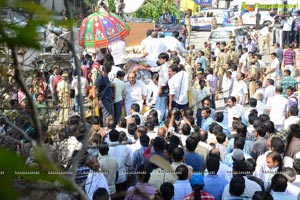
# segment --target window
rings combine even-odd
[[[199,17],[205,17],[205,13],[204,12],[200,12],[199,15]]]
[[[207,17],[213,17],[213,12],[208,12],[207,15]]]
[[[225,40],[229,39],[229,35],[233,32],[229,31],[213,31],[210,36],[211,40],[213,38],[224,38]]]

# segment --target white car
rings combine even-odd
[[[191,17],[191,22],[192,30],[211,30],[211,22],[213,18],[213,16],[216,16],[217,24],[220,25],[226,26],[226,25],[231,23],[231,18],[232,20],[233,13],[226,9],[204,9],[192,16]]]
[[[235,34],[236,36],[236,41],[235,39],[236,45],[236,46],[240,46],[238,45],[242,44],[243,39],[246,38],[248,32],[248,28],[243,26],[227,26],[229,27],[224,27],[218,28],[210,33],[209,39],[208,39],[211,43],[211,49],[214,50],[217,42],[226,42],[230,39],[230,35]]]

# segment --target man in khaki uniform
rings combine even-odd
[[[215,15],[214,15],[212,20],[211,23],[212,24],[211,27],[211,31],[215,30],[217,27],[217,20]]]
[[[208,60],[206,68],[209,68],[211,65],[211,43],[209,42],[205,42],[204,44],[205,50],[204,51],[204,55]]]
[[[230,52],[231,60],[232,64],[234,64],[238,65],[239,60],[239,56],[237,52],[235,50],[235,46],[232,46],[231,49],[231,54]]]
[[[70,89],[69,84],[67,81],[68,75],[69,74],[66,73],[62,74],[62,79],[57,85],[57,91],[60,104],[59,121],[60,124],[67,123],[69,116],[70,97],[70,93],[69,91]]]
[[[258,79],[259,81],[259,76],[260,72],[259,68],[256,64],[257,60],[255,58],[251,58],[249,61],[250,65],[250,70],[248,78],[249,84],[249,92],[250,98],[253,98],[255,91],[255,83]]]
[[[218,83],[217,85],[218,91],[221,91],[222,87],[222,83],[224,71],[224,67],[225,67],[227,63],[228,65],[229,57],[225,52],[225,49],[221,48],[220,50],[221,52],[218,56],[216,60],[218,70],[216,71],[218,71],[217,75],[218,79]]]
[[[232,51],[231,48],[229,48],[225,47],[225,51],[224,51],[226,54],[228,58],[226,59],[228,59],[227,63],[232,63],[232,59],[231,55]]]
[[[266,26],[260,30],[261,45],[260,46],[260,54],[263,54],[264,50],[265,49],[266,49],[268,56],[270,53],[270,35],[269,28],[266,24]]]
[[[230,34],[229,38],[230,39],[226,41],[226,46],[228,49],[232,49],[230,48],[234,45],[235,47],[235,40],[236,36],[234,32],[233,34]]]
[[[185,23],[187,30],[187,39],[189,39],[191,35],[191,20],[190,16],[191,18],[190,12],[187,12],[185,15]]]

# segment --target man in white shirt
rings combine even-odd
[[[106,189],[108,194],[110,194],[110,190],[105,176],[99,171],[100,165],[96,157],[90,155],[88,158],[88,160],[89,160],[87,164],[91,169],[90,173],[88,173],[88,174],[85,185],[85,191],[90,199],[93,199],[93,195],[95,191],[99,188],[104,188]]]
[[[117,76],[118,71],[119,71],[123,70],[118,66],[113,65],[110,72],[108,73],[108,77],[111,82],[115,81],[114,80]]]
[[[270,117],[270,120],[274,123],[275,127],[277,130],[281,130],[283,129],[284,121],[286,116],[288,105],[288,100],[284,97],[282,95],[282,88],[281,86],[277,86],[275,90],[275,96],[270,98],[269,99],[266,106],[266,115],[267,113]]]
[[[111,141],[111,145],[109,148],[108,155],[109,155],[116,159],[118,163],[118,177],[116,183],[116,192],[119,192],[127,189],[127,175],[129,175],[125,172],[131,167],[131,161],[132,161],[131,157],[132,153],[128,146],[120,144],[119,141],[119,132],[116,130],[111,130],[109,133],[109,140]]]
[[[108,48],[113,58],[114,64],[116,66],[120,67],[122,69],[125,64],[125,60],[126,46],[126,42],[122,40],[118,41],[120,42],[116,42],[110,45]]]
[[[143,52],[144,52],[145,49],[151,38],[151,33],[155,30],[152,29],[148,29],[146,33],[147,37],[142,40],[140,46],[140,51]]]
[[[221,53],[220,48],[220,42],[217,42],[216,45],[214,52],[214,54],[217,58],[220,53]]]
[[[161,65],[160,66],[158,84],[158,90],[157,99],[156,103],[155,108],[160,111],[161,115],[159,120],[164,120],[167,107],[168,93],[168,86],[169,74],[168,70],[169,66],[169,55],[166,53],[160,53],[158,57],[158,61]]]
[[[243,72],[243,73],[247,72],[250,67],[249,63],[249,59],[248,50],[247,48],[243,48],[242,50],[242,54],[239,61],[239,71]]]
[[[167,47],[159,38],[158,40],[158,33],[157,31],[153,31],[151,34],[151,37],[146,44],[144,52],[141,58],[147,58],[147,64],[148,64],[152,67],[157,66],[156,63],[157,59],[159,54],[163,52],[166,52],[168,48]]]
[[[279,77],[279,73],[280,63],[277,57],[276,53],[272,52],[274,53],[271,53],[271,64],[270,68],[268,68],[264,74],[266,76],[270,75],[270,78],[274,80],[274,84],[276,85],[277,79]]]
[[[242,118],[242,117],[244,114],[244,110],[243,106],[242,106],[238,104],[237,103],[236,97],[232,96],[228,98],[227,104],[228,106],[227,111],[228,115],[227,113],[228,128],[231,129],[232,127],[233,118]]]
[[[124,93],[125,88],[125,84],[123,81],[125,76],[125,72],[123,71],[118,71],[117,73],[117,77],[115,78],[113,83],[114,99],[114,117],[116,125],[118,123],[121,116],[122,108],[123,95]]]
[[[247,99],[248,89],[246,84],[244,80],[245,78],[245,74],[241,72],[239,72],[237,76],[237,79],[233,84],[232,96],[235,96],[237,103],[243,105],[244,107]]]
[[[223,74],[222,89],[224,101],[225,105],[227,103],[227,99],[231,96],[232,88],[234,80],[233,79],[231,76],[232,75],[231,71],[225,71],[224,76]]]
[[[107,181],[110,193],[111,194],[117,193],[116,192],[116,182],[118,171],[118,163],[116,159],[108,154],[109,150],[109,146],[106,142],[102,142],[99,146],[99,153],[98,160],[100,164],[100,168],[102,173],[104,173],[104,175]]]
[[[245,186],[246,186],[243,194],[244,194],[249,197],[252,197],[256,191],[261,191],[261,188],[259,184],[254,181],[249,180],[246,175],[247,172],[246,165],[245,161],[238,161],[233,163],[233,167],[232,172],[234,174],[236,173],[244,178],[245,182]],[[224,189],[222,196],[222,199],[225,199],[230,198],[229,185],[231,184],[227,184]]]
[[[269,98],[275,96],[275,91],[274,80],[272,79],[267,79],[266,84],[266,86],[264,92],[264,96],[263,103],[265,104],[267,103]]]
[[[129,115],[130,115],[130,108],[133,103],[135,103],[139,104],[140,108],[143,108],[143,103],[146,98],[147,93],[147,89],[142,81],[137,81],[136,78],[136,74],[133,72],[131,72],[128,76],[129,82],[125,83],[124,97],[125,101],[125,106],[126,114]]]
[[[293,18],[289,12],[284,18],[283,23],[283,30],[282,28],[283,32],[282,34],[283,44],[283,48],[286,44],[287,47],[290,43],[290,33],[292,29]]]
[[[188,86],[189,82],[188,77],[188,73],[182,70],[172,76],[168,83],[169,87],[169,110],[173,109],[174,108],[180,109],[184,109],[184,110],[188,108]],[[169,68],[169,72],[174,70],[171,69],[173,68],[178,71],[178,69],[177,65],[171,65]]]
[[[253,98],[258,99],[258,94],[262,94],[260,95],[264,96],[264,88],[262,86],[262,82],[260,81],[256,81],[255,84],[255,90],[256,88]]]
[[[79,113],[80,112],[79,107],[79,88],[81,93],[81,94],[83,98],[83,102],[85,101],[85,97],[88,89],[89,88],[89,84],[86,78],[85,78],[82,73],[81,76],[75,76],[73,79],[71,84],[75,91],[75,112]],[[80,89],[79,86],[79,78],[80,80]]]
[[[168,50],[168,51],[173,52],[187,53],[187,52],[186,48],[185,50],[181,42],[178,40],[179,36],[179,32],[177,31],[173,31],[172,34],[172,36],[166,36],[163,40],[164,43]]]
[[[300,120],[299,116],[298,115],[298,111],[299,111],[297,107],[295,106],[293,106],[289,108],[288,115],[289,117],[285,120],[284,125],[284,130],[288,130],[289,126],[292,124],[299,124]]]

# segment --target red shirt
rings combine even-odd
[[[290,48],[289,49],[285,51],[284,56],[284,64],[286,65],[290,65],[294,66],[295,62],[294,64],[295,57],[296,59],[296,54],[294,50]]]
[[[204,200],[215,200],[214,196],[210,194],[203,191],[201,191],[201,199]],[[192,193],[184,197],[183,200],[190,200],[194,199],[194,192],[192,192]]]
[[[85,78],[88,78],[88,70],[86,65],[82,65],[81,68],[83,75]]]
[[[62,79],[62,76],[60,75],[59,75],[55,76],[55,78],[53,80],[53,87],[54,91],[56,91],[57,85]]]

